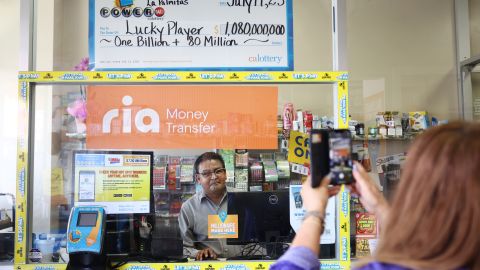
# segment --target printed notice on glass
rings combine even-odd
[[[289,189],[290,191],[289,201],[290,217],[290,224],[295,232],[299,230],[302,222],[305,215],[306,211],[303,207],[303,201],[301,195],[301,185],[290,185]],[[325,226],[323,234],[321,235],[320,244],[331,244],[335,243],[336,239],[336,230],[335,223],[336,217],[335,213],[336,209],[336,202],[335,197],[331,197],[328,201],[327,206],[325,210]]]
[[[134,153],[110,152],[96,151],[98,152],[80,151],[74,152],[74,198],[75,206],[84,205],[82,206],[97,205],[103,206],[108,214],[137,213],[150,213],[150,178],[151,156],[144,152]]]
[[[89,0],[89,41],[90,69],[95,70],[254,70],[267,70],[280,71],[293,70],[293,37],[292,0],[216,0],[210,1],[190,0]]]

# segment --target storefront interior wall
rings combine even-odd
[[[2,42],[0,42],[0,50],[1,54],[0,63],[0,169],[1,173],[0,180],[0,193],[8,193],[15,194],[16,172],[17,121],[17,75],[19,63],[18,50],[20,39],[19,14],[20,16],[20,1],[0,0],[0,4],[2,11],[0,29],[0,36],[2,36]]]
[[[423,1],[409,0],[402,1],[388,0],[370,0],[368,1],[347,1],[347,22],[348,64],[350,75],[350,110],[352,117],[364,121],[370,125],[375,123],[375,113],[383,111],[398,111],[402,112],[419,111],[428,111],[430,115],[442,119],[459,119],[457,100],[457,93],[453,1],[447,0],[427,0]]]
[[[425,110],[439,119],[459,119],[455,64],[455,37],[453,21],[453,0],[402,0],[358,0],[347,2],[347,60],[350,77],[350,112],[353,118],[365,122],[366,126],[374,124],[374,115],[380,111],[396,111],[404,112]],[[68,0],[36,0],[35,70],[71,70],[84,57],[88,55],[88,1]],[[2,191],[14,193],[16,152],[16,119],[18,57],[6,57],[7,53],[18,52],[20,1],[0,0],[3,11],[0,33],[10,38],[0,44],[0,50],[5,53],[0,62],[0,87],[7,90],[0,95],[0,133],[1,143],[0,169],[4,172],[2,178]],[[294,50],[296,70],[332,70],[332,48],[330,0],[303,0],[294,2]],[[37,146],[35,160],[41,162],[34,173],[35,180],[46,184],[36,186],[42,195],[42,200],[48,201],[49,182],[51,162],[51,149],[52,133],[56,128],[51,122],[53,101],[50,87],[43,86],[38,100],[35,119],[37,127],[35,137]],[[294,85],[280,85],[279,112],[285,102],[293,102],[297,108],[308,109],[320,115],[332,115],[332,87],[321,85],[298,86]],[[480,0],[470,0],[472,55],[480,54],[480,11]],[[474,97],[480,98],[480,76],[477,72],[473,77]],[[41,209],[39,203],[34,213],[48,218],[48,207]]]

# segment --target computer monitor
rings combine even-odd
[[[97,151],[79,150],[73,152],[74,205],[99,205],[105,207],[106,214],[146,214],[154,212],[153,205],[152,182],[152,170],[153,152],[145,151]]]
[[[250,243],[290,243],[295,234],[290,224],[289,207],[289,190],[277,190],[279,191],[261,192],[243,192],[229,193],[228,202],[228,215],[238,215],[238,238],[231,238],[227,239],[227,244],[232,245],[244,245]]]

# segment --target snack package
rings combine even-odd
[[[418,111],[414,112],[409,112],[409,118],[410,126],[412,131],[421,131],[427,129],[428,125],[428,113],[425,111]]]

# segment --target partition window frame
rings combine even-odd
[[[73,72],[48,71],[44,72],[27,72],[19,72],[18,97],[18,114],[19,120],[17,142],[17,191],[16,210],[15,254],[14,263],[16,269],[28,268],[28,251],[30,250],[32,221],[33,189],[34,140],[35,98],[36,86],[45,85],[152,85],[245,85],[254,84],[258,85],[287,84],[323,84],[332,85],[332,90],[336,95],[332,114],[336,116],[334,120],[336,128],[348,128],[348,73],[343,71],[263,72],[232,71],[226,72],[130,72],[97,72],[93,71]],[[336,241],[336,260],[322,260],[322,265],[329,265],[347,268],[350,264],[350,203],[350,197],[348,192],[343,188],[336,201],[337,228]],[[168,73],[172,80],[158,80],[159,75]],[[65,269],[65,264],[52,264],[55,269]],[[274,262],[265,262],[265,266]]]

